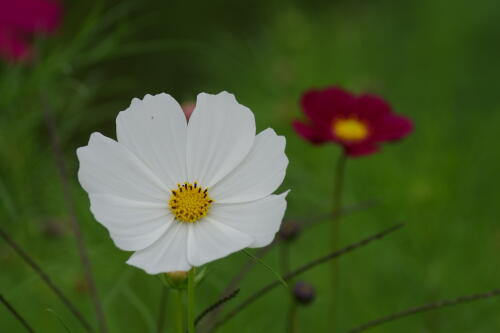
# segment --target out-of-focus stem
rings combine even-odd
[[[104,311],[98,293],[97,288],[93,274],[90,260],[85,242],[84,237],[76,211],[76,203],[71,188],[70,180],[61,142],[59,137],[58,130],[54,114],[52,108],[46,95],[42,95],[42,101],[45,105],[44,112],[45,119],[51,141],[51,146],[56,166],[59,172],[63,194],[66,200],[65,201],[69,215],[69,220],[75,237],[77,249],[81,261],[86,282],[89,288],[91,299],[95,309],[100,332],[105,333],[108,331]]]
[[[88,321],[84,318],[82,314],[70,300],[64,295],[62,291],[53,281],[41,267],[41,266],[36,263],[33,258],[16,243],[4,230],[0,228],[0,238],[3,238],[10,247],[24,260],[63,303],[75,317],[83,326],[89,332],[93,331],[92,327]]]
[[[297,333],[298,331],[298,326],[297,307],[297,303],[292,297],[288,312],[287,328],[287,332],[290,333]]]
[[[293,286],[291,286],[289,292],[289,301],[287,315],[287,320],[286,318],[287,326],[286,331],[289,333],[297,333],[297,305],[293,295],[293,289],[292,291]],[[280,244],[280,251],[281,273],[283,276],[287,275],[290,271],[290,247],[289,243],[285,241]]]
[[[21,316],[19,312],[4,298],[2,294],[0,294],[0,303],[2,303],[9,311],[21,324],[28,332],[32,332],[33,333],[35,332],[33,328],[29,325],[25,318]]]
[[[340,220],[341,214],[339,214],[341,208],[344,183],[345,170],[347,159],[345,152],[342,152],[337,161],[335,172],[333,191],[332,214],[333,218],[332,221],[331,248],[333,252],[339,248],[340,238]],[[332,261],[332,300],[331,315],[330,319],[333,324],[332,332],[336,331],[335,327],[336,327],[337,318],[336,314],[337,310],[339,276],[339,265],[338,261]]]
[[[194,313],[195,299],[195,269],[194,267],[189,271],[188,278],[188,333],[195,333]]]

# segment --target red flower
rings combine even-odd
[[[60,23],[61,12],[61,8],[59,4],[53,0],[0,0],[0,56],[12,62],[28,60],[32,55],[30,40],[37,34],[48,34],[54,32]]]
[[[342,145],[346,154],[353,157],[374,153],[378,150],[380,142],[398,140],[412,132],[413,125],[410,119],[394,114],[390,106],[382,99],[376,96],[367,94],[356,96],[338,87],[331,87],[323,90],[309,90],[303,96],[301,102],[304,113],[309,119],[308,124],[296,120],[293,124],[296,132],[305,139],[315,144],[320,144],[331,141]]]

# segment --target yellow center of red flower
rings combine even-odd
[[[339,138],[345,141],[349,141],[353,142],[360,141],[364,139],[368,136],[369,131],[367,125],[362,121],[356,118],[342,118],[338,119],[335,119],[332,124],[332,130],[335,135]]]
[[[182,222],[193,223],[206,216],[213,201],[208,194],[208,188],[202,189],[196,182],[193,184],[189,183],[179,184],[177,189],[171,191],[171,196],[169,202],[169,206],[176,219]]]

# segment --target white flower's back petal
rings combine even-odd
[[[253,143],[255,136],[255,122],[253,114],[249,109],[239,104],[233,95],[226,92],[215,95],[202,93],[198,95],[195,109],[189,120],[187,144],[187,163],[188,179],[192,182],[196,181],[205,187],[210,187],[229,173],[243,160],[248,153]]]
[[[259,199],[269,195],[275,191],[282,182],[285,176],[288,159],[285,154],[285,137],[276,135],[273,129],[267,129],[257,135],[251,150],[239,166],[210,189],[210,195],[217,203],[233,203],[251,201]]]
[[[186,118],[180,106],[170,95],[164,93],[156,95],[146,95],[143,100],[134,99],[128,109],[119,113],[116,121],[118,142],[124,145],[143,161],[163,182],[170,189],[175,188],[177,183],[186,181],[186,147],[187,125]]]
[[[253,238],[253,242],[248,247],[262,247],[267,245],[273,240],[274,236],[279,229],[286,209],[286,198],[288,191],[279,195],[272,195],[252,202],[229,204],[220,204],[214,203],[209,213],[210,218],[249,235]]]
[[[144,202],[126,199],[107,194],[90,194],[91,210],[95,217],[103,226],[107,228],[117,247],[124,250],[133,251],[143,249],[149,246],[162,236],[174,219],[167,207],[165,203]]]
[[[189,225],[188,242],[188,261],[193,266],[200,266],[211,261],[221,258],[247,247],[253,242],[253,238],[235,229],[211,219],[206,218],[198,222]]]
[[[191,267],[187,259],[188,225],[174,221],[167,231],[157,241],[147,248],[136,252],[131,256],[127,262],[128,264],[142,269],[150,274],[156,274],[175,271],[188,271]]]
[[[159,178],[154,175],[149,168],[125,147],[117,142],[98,133],[93,133],[90,138],[88,146],[79,148],[77,154],[80,164],[78,175],[79,180],[83,188],[89,193],[98,193],[111,194],[120,197],[142,201],[166,202],[170,195],[169,191]]]

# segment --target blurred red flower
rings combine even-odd
[[[32,57],[31,40],[36,34],[49,34],[54,32],[59,25],[62,11],[60,4],[54,0],[0,0],[0,57],[12,62],[16,62],[28,60]]]
[[[382,99],[376,96],[367,94],[356,96],[338,87],[330,87],[323,90],[309,90],[302,97],[301,104],[303,111],[308,118],[308,122],[294,121],[293,125],[296,132],[305,139],[315,144],[321,144],[327,142],[335,142],[343,146],[345,152],[348,156],[355,157],[370,154],[377,151],[381,142],[398,140],[409,134],[413,128],[412,121],[405,117],[394,114],[391,107]]]

